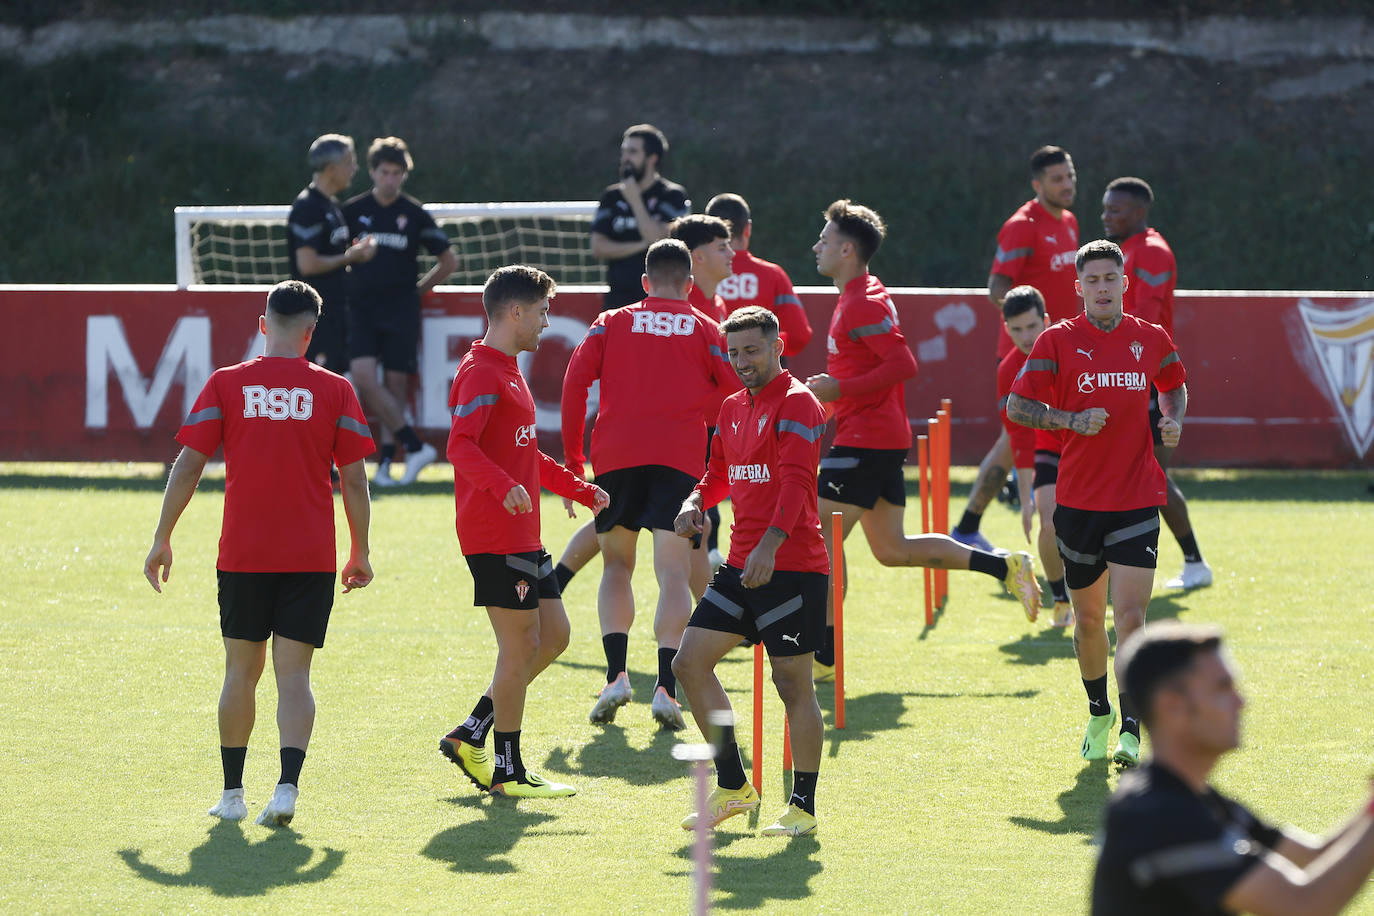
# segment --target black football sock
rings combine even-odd
[[[792,793],[788,802],[815,816],[815,792],[818,776],[817,772],[794,771]]]
[[[246,755],[247,747],[229,747],[221,746],[221,755],[225,790],[235,789],[243,786],[242,777]]]
[[[411,426],[407,425],[396,430],[394,435],[397,441],[403,445],[408,455],[416,453],[421,449],[423,444]]]
[[[1140,725],[1138,715],[1128,695],[1124,692],[1119,691],[1118,695],[1121,718],[1121,732],[1133,734],[1138,740],[1140,737]]]
[[[519,744],[520,730],[512,732],[494,731],[494,769],[493,784],[521,780],[525,778],[525,769],[521,760]]]
[[[1107,675],[1105,674],[1099,678],[1092,680],[1083,679],[1082,683],[1088,695],[1090,714],[1095,715],[1107,715],[1111,709],[1107,693]]]
[[[1195,538],[1194,534],[1190,531],[1187,535],[1177,538],[1178,543],[1183,553],[1185,562],[1193,563],[1202,562],[1202,557]]]
[[[981,524],[982,513],[975,513],[969,510],[965,510],[955,530],[962,534],[969,535],[977,533]]]
[[[493,702],[489,696],[483,695],[479,700],[469,716],[465,721],[450,732],[446,737],[457,739],[474,746],[479,747],[484,744],[486,735],[494,720]]]
[[[719,749],[714,759],[718,785],[723,788],[733,790],[742,788],[747,782],[735,737],[733,726],[725,726],[722,731]]]
[[[971,554],[969,560],[969,567],[971,571],[981,572],[994,578],[1000,582],[1006,579],[1008,572],[1008,566],[1005,558],[995,554],[971,548]]]
[[[379,447],[379,463],[390,463],[395,459],[396,446],[393,442],[384,444]]]
[[[613,681],[622,673],[626,671],[626,663],[628,643],[628,633],[609,633],[602,636],[603,647],[607,661],[607,683]]]
[[[675,698],[676,680],[671,667],[678,650],[673,648],[659,647],[658,652],[658,676],[656,687],[660,686],[664,688],[668,695]]]
[[[1048,583],[1054,599],[1057,602],[1069,602],[1070,598],[1068,592],[1065,578],[1061,577],[1060,579],[1052,580]]]
[[[560,594],[566,590],[567,586],[576,572],[561,562],[556,565],[554,572],[559,588]]]
[[[835,652],[834,637],[835,629],[833,625],[827,626],[822,647],[814,653],[816,661],[823,665],[833,667],[835,663]]]
[[[280,751],[281,767],[281,775],[278,784],[288,784],[298,786],[301,769],[307,752],[302,748],[288,747],[282,747]]]

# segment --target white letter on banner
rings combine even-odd
[[[419,394],[420,403],[416,412],[421,427],[448,430],[451,419],[447,403],[458,363],[468,350],[467,343],[482,338],[486,321],[482,316],[467,315],[463,316],[438,316],[422,318],[419,367],[421,382]],[[460,347],[450,347],[450,343],[456,340],[463,343]],[[457,353],[456,358],[450,358],[450,352]]]
[[[87,375],[85,424],[87,428],[102,429],[108,427],[108,378],[112,368],[119,381],[124,399],[138,429],[151,428],[174,381],[183,384],[182,418],[187,415],[211,373],[211,322],[207,316],[184,316],[178,320],[158,360],[150,383],[141,373],[128,343],[121,318],[112,314],[87,317],[86,367]]]
[[[549,326],[544,332],[540,340],[558,339],[565,342],[570,354],[586,336],[589,326],[578,319],[562,315],[551,315],[549,319]],[[551,434],[561,434],[561,401],[550,404],[539,401],[536,396],[536,425],[540,431]],[[537,354],[529,351],[518,354],[518,363],[527,380],[533,378],[533,362]],[[588,410],[595,411],[600,386],[595,384],[588,393]],[[558,389],[561,393],[562,376],[567,367],[565,362],[558,370]]]

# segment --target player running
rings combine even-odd
[[[176,438],[184,447],[173,466],[144,572],[156,592],[169,579],[172,562],[171,536],[210,456],[223,445],[226,476],[223,523],[217,565],[220,622],[225,648],[225,673],[218,714],[224,789],[210,815],[237,821],[247,815],[242,778],[247,748],[255,718],[255,689],[263,670],[269,637],[278,692],[281,775],[272,797],[255,822],[282,827],[294,819],[300,774],[316,715],[309,673],[314,650],[323,646],[332,605],[336,565],[331,463],[338,466],[352,549],[340,577],[345,594],[372,581],[368,540],[370,509],[364,458],[375,449],[359,403],[347,380],[305,359],[322,305],[320,294],[302,281],[282,281],[270,291],[258,328],[266,337],[264,356],[212,373]]]
[[[1107,662],[1110,649],[1105,624],[1109,582],[1118,641],[1123,641],[1144,624],[1156,565],[1160,507],[1165,499],[1165,475],[1153,455],[1147,423],[1150,385],[1159,389],[1160,433],[1165,446],[1177,447],[1187,402],[1186,373],[1171,339],[1162,328],[1122,312],[1126,285],[1121,248],[1102,239],[1083,246],[1076,257],[1077,287],[1086,308],[1078,317],[1053,325],[1038,338],[1007,402],[1007,416],[1014,421],[1033,428],[1068,430],[1060,466],[1054,523],[1075,615],[1074,644],[1091,714],[1081,752],[1084,759],[1103,759],[1118,712],[1107,700]],[[1127,767],[1139,762],[1139,718],[1117,670],[1122,733],[1113,760]]]
[[[652,716],[664,727],[675,731],[684,727],[671,666],[692,609],[689,587],[689,544],[673,535],[673,519],[705,467],[705,410],[712,399],[734,392],[739,384],[725,360],[717,324],[686,301],[692,281],[690,252],[680,240],[663,239],[648,247],[642,281],[648,299],[600,314],[570,358],[562,390],[562,436],[567,468],[580,476],[584,467],[583,435],[589,386],[601,380],[597,421],[591,437],[591,459],[596,478],[610,495],[610,507],[595,520],[604,566],[597,602],[607,666],[606,683],[588,716],[594,724],[608,724],[633,697],[627,670],[628,633],[636,614],[632,581],[639,530],[652,531],[654,566],[659,592],[654,628],[658,647],[658,676],[651,705]]]
[[[845,538],[859,521],[876,559],[884,566],[915,566],[979,571],[1002,581],[1019,602],[1029,621],[1038,616],[1039,590],[1030,553],[1023,551],[1004,556],[959,544],[943,533],[907,537],[904,531],[905,485],[902,469],[913,438],[904,400],[904,382],[916,375],[917,363],[900,330],[896,309],[882,283],[867,268],[885,237],[886,227],[877,212],[846,200],[837,200],[825,211],[826,224],[814,248],[818,272],[832,279],[840,294],[829,328],[827,372],[810,377],[805,383],[821,402],[833,404],[837,430],[832,448],[819,465],[819,508],[823,518],[842,511]],[[828,608],[826,641],[816,657],[816,675],[820,680],[834,677],[833,609]],[[822,531],[830,558],[835,550],[828,524]]]
[[[812,679],[811,658],[822,637],[829,563],[821,533],[813,478],[825,425],[825,413],[814,395],[780,365],[783,348],[775,315],[754,305],[733,313],[723,325],[730,360],[746,390],[729,396],[722,406],[706,473],[683,504],[673,527],[684,538],[701,534],[705,508],[730,495],[735,510],[729,555],[692,615],[673,666],[684,687],[699,727],[710,742],[712,712],[733,710],[713,669],[743,637],[766,646],[776,686],[788,716],[795,765],[793,790],[786,808],[764,835],[799,836],[816,832],[815,793],[822,747],[822,719]],[[727,818],[756,808],[760,797],[746,779],[732,727],[726,727],[715,759],[717,782],[704,813],[692,812],[681,822],[684,829],[693,829],[701,815],[708,818],[712,827]]]
[[[534,400],[517,364],[517,355],[537,349],[555,291],[554,281],[544,272],[525,266],[507,266],[492,273],[482,292],[489,328],[458,365],[448,402],[453,415],[446,455],[454,467],[457,535],[474,581],[474,605],[485,606],[498,644],[494,677],[467,719],[440,741],[440,749],[481,790],[513,797],[558,797],[576,794],[572,786],[549,781],[524,767],[521,752],[521,730],[527,686],[567,647],[570,626],[552,570],[552,560],[541,544],[538,493],[541,486],[600,512],[609,502],[605,492],[573,475],[538,449]],[[488,728],[494,733],[494,754],[484,747]]]

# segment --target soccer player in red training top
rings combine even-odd
[[[999,310],[1006,294],[1015,285],[1034,286],[1045,298],[1049,323],[1071,317],[1079,312],[1079,302],[1074,289],[1073,261],[1078,247],[1079,231],[1076,217],[1069,210],[1076,195],[1076,175],[1070,154],[1057,146],[1045,146],[1035,151],[1030,158],[1031,184],[1036,196],[1021,206],[1003,225],[998,235],[996,256],[988,279],[989,299]],[[982,514],[1004,485],[1011,457],[1007,435],[1003,431],[980,463],[979,473],[964,513],[951,533],[957,541],[987,550],[993,549],[979,530]],[[996,353],[999,361],[1014,348],[1004,326],[999,334]]]
[[[803,306],[787,274],[781,266],[755,256],[750,249],[752,233],[751,211],[746,200],[738,194],[724,193],[715,196],[707,203],[704,213],[724,220],[730,227],[730,244],[734,254],[731,264],[731,275],[720,282],[716,289],[717,295],[724,300],[727,315],[746,306],[757,305],[772,311],[777,317],[784,346],[784,357],[794,356],[802,351],[810,340],[813,333]]]
[[[1049,327],[1038,339],[1007,403],[1007,414],[1013,421],[1038,429],[1067,429],[1059,471],[1054,524],[1075,614],[1074,644],[1091,714],[1081,752],[1085,759],[1103,759],[1117,712],[1107,699],[1108,640],[1105,623],[1109,585],[1118,640],[1123,641],[1144,624],[1156,563],[1159,525],[1158,508],[1165,500],[1165,474],[1153,456],[1147,424],[1150,385],[1159,389],[1161,437],[1167,446],[1177,446],[1187,402],[1184,369],[1171,339],[1162,328],[1122,312],[1126,286],[1120,247],[1103,239],[1083,245],[1077,257],[1078,288],[1085,304],[1084,314]],[[1139,717],[1117,669],[1122,728],[1115,761],[1133,767],[1139,760]]]
[[[1044,463],[1049,458],[1037,449],[1037,438],[1045,436],[1056,466],[1060,445],[1049,431],[1034,430],[1008,420],[1005,407],[1013,383],[1023,367],[1035,341],[1045,328],[1044,297],[1033,287],[1024,285],[1012,288],[1003,300],[1004,326],[1015,346],[999,364],[997,376],[998,409],[1002,424],[1010,442],[1017,479],[1024,533],[1029,541],[1034,514],[1039,507],[1041,528],[1037,543],[1041,562],[1055,595],[1055,610],[1052,626],[1063,627],[1072,622],[1072,610],[1063,581],[1064,573],[1054,537],[1052,518],[1054,492],[1052,480],[1046,493],[1037,488],[1032,499],[1032,487],[1038,463]],[[1042,498],[1049,502],[1049,513],[1039,505]]]
[[[832,447],[819,466],[819,505],[822,518],[841,511],[845,538],[860,519],[874,556],[884,566],[917,566],[980,571],[1004,582],[1033,622],[1038,614],[1039,593],[1030,554],[1024,551],[1003,556],[962,545],[943,534],[908,536],[904,533],[905,487],[903,466],[913,438],[904,400],[904,382],[916,374],[917,363],[899,328],[896,309],[884,286],[867,268],[885,237],[886,227],[877,212],[846,200],[837,200],[825,211],[826,224],[815,247],[818,272],[832,279],[840,293],[829,328],[827,372],[810,377],[806,384],[822,403],[833,404],[837,429]],[[816,676],[825,680],[833,676],[833,607],[828,610],[826,641],[816,657]],[[829,556],[842,546],[831,543],[830,525],[822,527]]]
[[[651,705],[652,716],[664,727],[675,731],[684,727],[671,666],[690,613],[689,560],[691,545],[673,535],[673,518],[705,468],[705,411],[712,400],[736,391],[738,384],[726,361],[717,324],[686,302],[692,281],[690,252],[679,240],[665,238],[649,246],[642,281],[648,299],[600,314],[571,357],[562,389],[562,434],[567,467],[580,475],[584,466],[583,436],[589,386],[601,380],[597,421],[591,437],[591,462],[598,482],[610,495],[610,507],[595,519],[604,565],[597,606],[607,664],[606,684],[588,716],[594,724],[612,723],[619,708],[633,699],[626,664],[629,630],[635,615],[632,577],[640,528],[652,531],[654,566],[659,589],[655,625],[658,653],[658,676]]]
[[[224,516],[217,564],[218,598],[226,661],[218,718],[225,789],[210,814],[235,821],[247,815],[241,774],[255,717],[255,689],[264,667],[269,636],[278,691],[281,775],[270,801],[257,818],[258,824],[287,825],[294,817],[300,772],[314,723],[315,705],[309,678],[313,651],[323,645],[333,600],[336,564],[331,464],[337,464],[351,541],[350,556],[341,573],[344,594],[372,581],[368,541],[370,510],[364,460],[375,448],[352,387],[345,379],[304,359],[322,305],[319,293],[302,281],[286,281],[272,288],[258,326],[267,339],[264,356],[213,372],[176,437],[184,447],[173,466],[144,572],[155,591],[168,580],[173,560],[170,538],[210,456],[222,445],[226,472]]]
[[[507,266],[492,273],[482,292],[489,327],[459,363],[449,397],[452,420],[446,455],[455,469],[456,533],[474,581],[474,605],[485,607],[498,644],[494,677],[467,719],[440,741],[440,749],[479,789],[513,797],[556,797],[576,794],[572,786],[551,782],[524,767],[519,741],[528,684],[567,648],[570,628],[549,557],[541,544],[538,493],[541,486],[599,512],[608,504],[605,492],[570,473],[538,448],[534,399],[515,361],[519,353],[536,351],[556,286],[547,274],[528,266]],[[494,733],[494,754],[487,754],[485,739],[489,727]]]
[[[1161,326],[1173,338],[1173,304],[1177,273],[1174,254],[1163,236],[1147,224],[1154,195],[1149,185],[1140,178],[1124,177],[1110,182],[1104,195],[1102,219],[1107,238],[1121,246],[1125,260],[1124,269],[1128,284],[1124,305],[1125,312]],[[1167,501],[1160,513],[1178,542],[1184,556],[1184,567],[1179,575],[1166,581],[1165,587],[1188,589],[1209,586],[1213,580],[1212,570],[1202,556],[1191,525],[1186,500],[1177,485],[1167,474],[1173,451],[1161,441],[1157,424],[1160,417],[1157,401],[1152,391],[1150,421],[1156,460],[1166,469]]]
[[[823,635],[829,562],[821,532],[813,480],[826,420],[822,406],[806,387],[781,367],[782,344],[776,317],[766,309],[750,306],[733,313],[722,326],[731,362],[746,390],[732,395],[723,403],[707,469],[675,520],[675,531],[684,538],[701,533],[704,509],[729,495],[735,507],[730,552],[692,616],[674,665],[703,734],[712,742],[711,714],[732,709],[714,668],[742,637],[766,646],[775,684],[787,712],[796,769],[790,801],[775,823],[763,829],[765,835],[800,836],[816,832],[815,793],[822,747],[822,720],[812,679],[812,657]],[[718,785],[708,799],[706,812],[689,814],[681,826],[691,830],[702,815],[713,825],[756,807],[760,798],[746,779],[732,727],[725,728],[715,757]]]

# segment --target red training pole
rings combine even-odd
[[[937,412],[935,433],[932,437],[930,461],[932,472],[933,491],[932,496],[933,502],[932,523],[936,532],[947,534],[949,529],[948,523],[947,470],[942,462],[948,433],[948,415],[942,410]],[[938,606],[944,607],[947,591],[947,571],[943,569],[935,569],[934,576],[935,601]]]
[[[844,593],[843,516],[842,512],[834,511],[831,518],[832,528],[832,579],[834,622],[835,630],[834,640],[835,662],[835,728],[845,729],[844,659],[843,640],[843,599]]]
[[[792,750],[790,744],[790,728],[788,720],[784,712],[783,743],[783,773],[793,770],[792,755]]]
[[[921,531],[926,534],[931,533],[930,520],[930,495],[929,436],[917,436],[919,474],[918,475],[921,510]],[[933,624],[932,570],[928,567],[923,568],[925,617],[927,627]]]
[[[762,795],[763,755],[764,748],[763,739],[763,700],[762,693],[764,650],[762,643],[756,643],[754,649],[753,682],[753,737],[752,782],[756,791]]]

